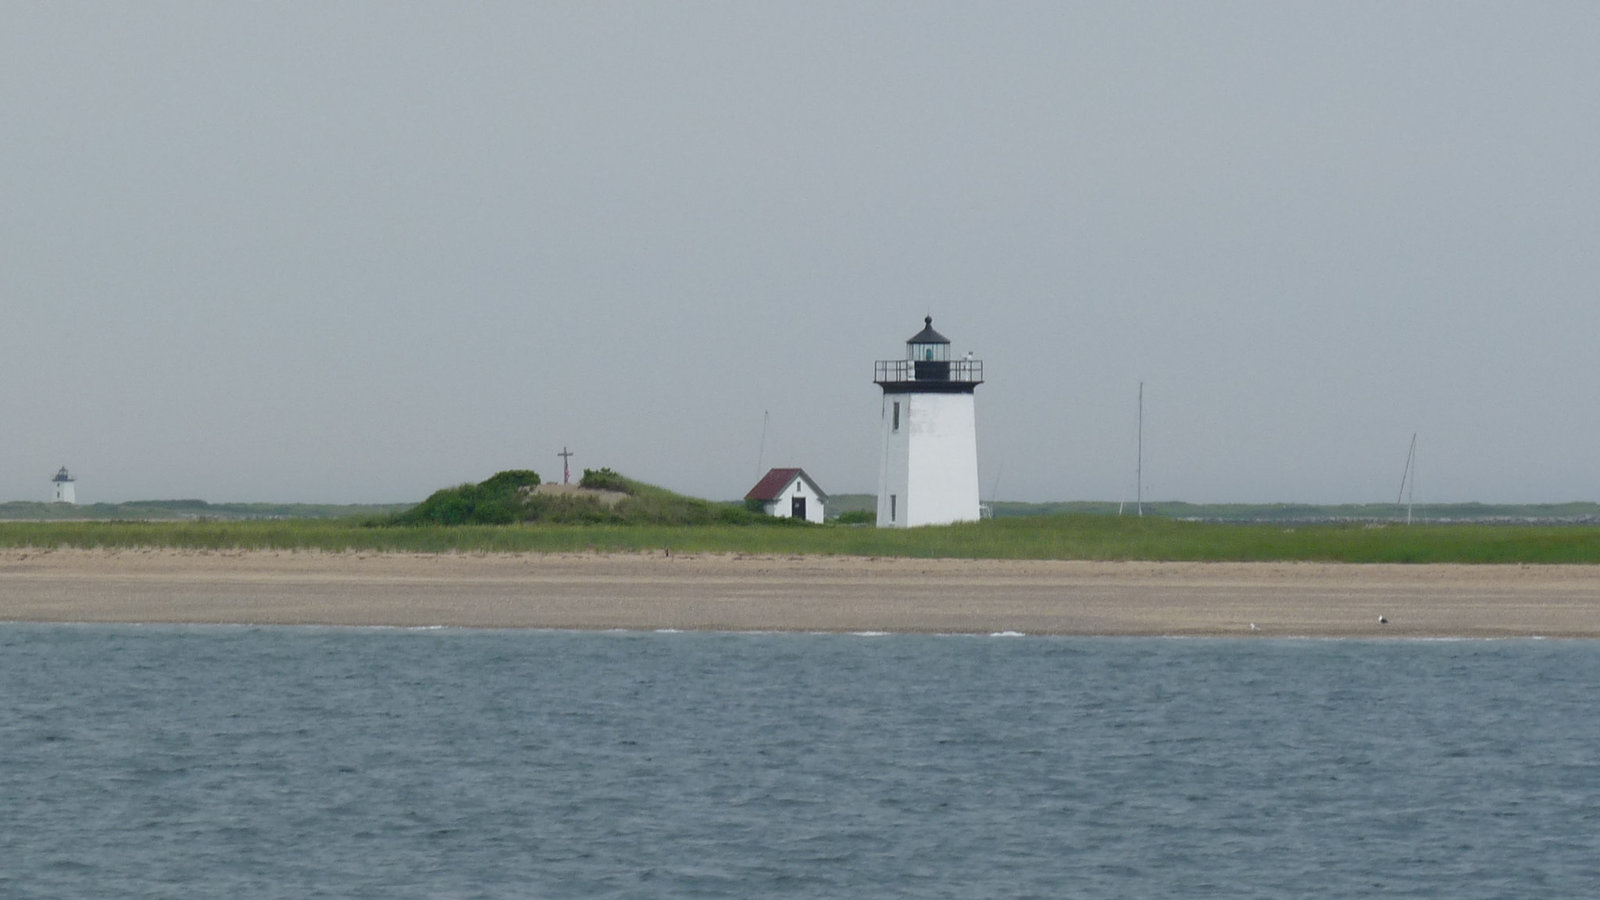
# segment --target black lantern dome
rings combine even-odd
[[[907,359],[919,361],[949,361],[950,341],[934,329],[931,324],[932,320],[931,316],[925,316],[925,328],[907,341]]]

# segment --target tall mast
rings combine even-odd
[[[1142,379],[1139,383],[1138,400],[1138,440],[1136,470],[1136,504],[1138,516],[1142,518],[1142,428],[1143,406],[1143,384]]]
[[[1414,498],[1415,462],[1415,455],[1417,435],[1415,432],[1412,437],[1400,488],[1396,502],[1397,510],[1402,501],[1406,501],[1406,522],[1409,526],[1412,522],[1412,505],[1407,493],[1408,486],[1411,492],[1411,497]]]
[[[758,450],[758,455],[757,478],[758,482],[765,473],[763,466],[764,460],[764,449],[768,426],[769,414],[769,410],[764,410],[760,442]]]
[[[1412,524],[1412,516],[1417,462],[1415,453],[1416,435],[1414,432],[1412,443],[1410,470],[1411,468],[1411,474],[1407,497],[1407,525]]]

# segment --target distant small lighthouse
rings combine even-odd
[[[70,504],[75,504],[75,480],[64,465],[53,478],[55,502],[60,502]]]
[[[930,315],[923,330],[907,341],[905,359],[876,361],[875,382],[882,388],[882,450],[876,524],[880,527],[909,527],[978,520],[980,516],[975,421],[975,387],[982,382],[982,362],[971,358],[951,359],[950,341],[933,329]]]

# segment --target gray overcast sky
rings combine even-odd
[[[82,502],[158,498],[347,502],[401,501],[517,466],[560,480],[559,452],[701,497],[739,498],[767,465],[802,465],[832,493],[876,490],[879,398],[871,363],[900,356],[923,316],[986,366],[977,396],[982,493],[1005,500],[1132,499],[1139,381],[1145,381],[1145,497],[1197,501],[1393,501],[1416,431],[1419,502],[1595,500],[1600,309],[1600,3],[852,2],[7,3],[0,17],[0,499],[47,499],[56,467],[72,468]]]

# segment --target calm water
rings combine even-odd
[[[1600,895],[1600,643],[1277,641],[432,631],[278,628],[0,625],[0,895],[6,897],[1188,897],[1571,897]]]

